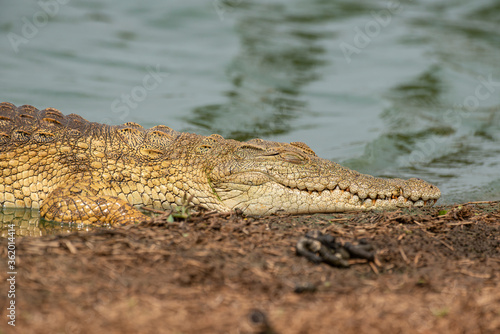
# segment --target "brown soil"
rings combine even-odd
[[[236,215],[207,213],[196,215],[185,221],[166,224],[164,217],[154,223],[36,238],[20,236],[16,241],[16,333],[345,333],[500,333],[500,203],[492,202],[484,204],[467,204],[422,210],[301,216],[243,217]],[[348,242],[365,237],[377,250],[376,261],[351,260],[352,265],[346,269],[314,264],[295,254],[295,244],[309,230],[319,230]],[[0,332],[10,333],[15,329],[7,324],[7,239],[1,241],[0,278]]]

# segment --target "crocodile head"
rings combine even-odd
[[[231,209],[240,209],[247,214],[261,215],[275,213],[306,213],[354,211],[377,209],[392,209],[400,207],[417,207],[433,205],[440,198],[440,192],[437,187],[415,177],[407,180],[378,178],[351,170],[331,161],[320,158],[304,143],[295,143],[285,144],[255,139],[244,143],[231,141],[230,149],[226,149],[220,153],[207,174],[212,191],[225,206]],[[212,140],[219,141],[219,136]]]

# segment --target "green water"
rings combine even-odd
[[[500,1],[327,1],[323,0],[253,1],[95,1],[57,0],[35,1],[19,0],[1,3],[0,15],[0,100],[19,104],[32,104],[39,108],[56,107],[66,114],[77,113],[90,120],[115,124],[133,121],[148,127],[161,123],[178,130],[206,134],[217,133],[240,140],[256,137],[279,141],[304,141],[320,156],[372,175],[394,177],[420,177],[439,186],[443,194],[441,203],[500,199]],[[39,220],[18,218],[24,224],[35,224]],[[11,214],[0,215],[0,221],[10,221]],[[50,227],[44,227],[44,233],[50,233]]]

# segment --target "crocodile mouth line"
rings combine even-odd
[[[348,195],[352,198],[357,197],[361,205],[369,204],[376,205],[377,201],[386,201],[388,202],[393,200],[397,202],[402,201],[403,205],[419,206],[423,204],[423,206],[430,206],[434,205],[437,201],[437,199],[429,199],[425,200],[422,198],[418,198],[417,200],[413,200],[408,197],[404,197],[403,195],[397,196],[393,194],[389,197],[384,195],[379,194],[374,198],[368,195],[362,199],[357,193],[351,193],[349,186],[345,189],[341,189],[338,185],[332,189],[326,188],[322,190],[317,190],[301,189],[283,184],[281,184],[283,187],[293,191],[299,191],[304,194],[306,193],[311,196],[328,196],[332,197],[336,191],[336,195]]]

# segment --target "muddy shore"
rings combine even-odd
[[[361,333],[500,333],[500,202],[486,202],[387,212],[330,214],[299,216],[246,217],[236,214],[200,213],[183,220],[168,223],[166,216],[157,217],[155,222],[53,236],[16,238],[16,329],[8,325],[7,239],[0,239],[1,320],[0,332],[7,333]],[[295,245],[311,229],[335,236],[340,243],[366,239],[376,250],[375,261],[351,259],[349,268],[336,268],[323,263],[317,265],[296,254]]]

